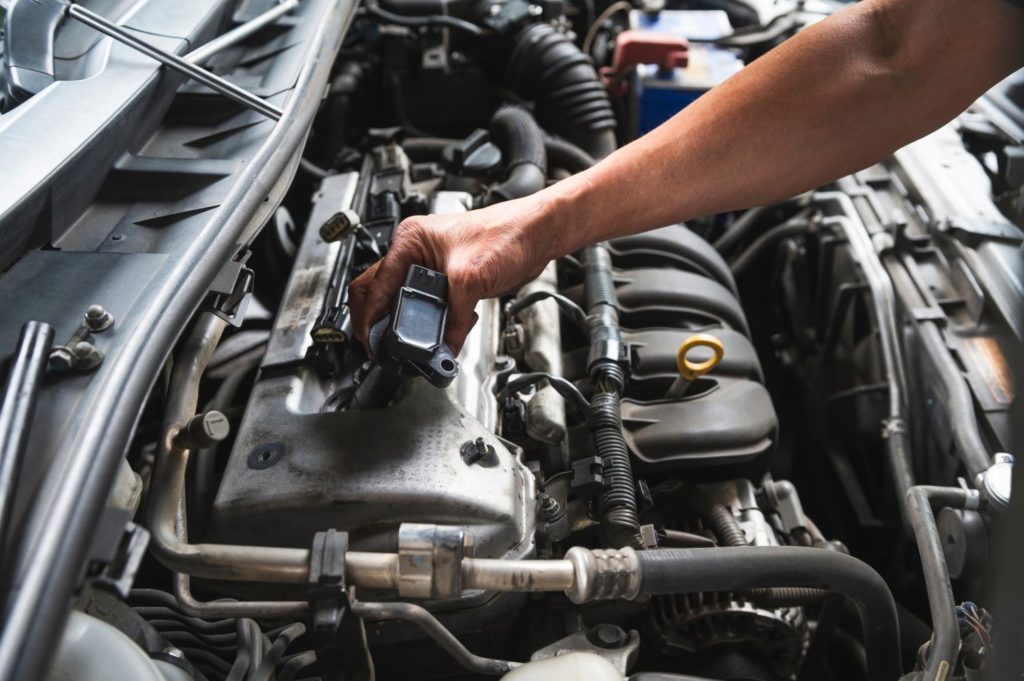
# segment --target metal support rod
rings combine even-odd
[[[14,494],[21,463],[28,443],[29,429],[46,368],[53,337],[53,329],[43,322],[31,321],[23,326],[9,369],[8,377],[0,406],[0,553],[4,553],[13,507]]]
[[[471,652],[425,608],[411,603],[367,603],[356,601],[351,606],[353,613],[367,621],[399,620],[409,622],[417,625],[446,652],[466,669],[481,674],[500,676],[521,665],[520,663],[481,657]]]
[[[215,38],[191,52],[185,55],[184,59],[188,62],[198,65],[203,63],[220,51],[238,43],[263,28],[273,23],[299,5],[299,0],[283,0],[278,5],[229,31]]]
[[[275,121],[281,120],[282,110],[272,104],[223,78],[212,73],[183,58],[152,45],[136,37],[126,30],[103,17],[77,4],[70,4],[67,10],[69,16],[94,29],[158,61],[172,69],[212,89],[234,101]]]

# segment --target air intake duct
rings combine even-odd
[[[547,24],[540,23],[527,26],[517,35],[506,68],[506,82],[517,94],[536,103],[537,119],[544,129],[570,140],[597,159],[607,156],[616,148],[615,128],[616,121],[609,98],[590,59],[570,39]]]

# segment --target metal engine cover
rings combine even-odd
[[[407,522],[463,526],[476,556],[494,558],[523,558],[533,554],[536,504],[534,478],[512,447],[494,435],[498,407],[492,389],[500,333],[497,302],[484,300],[476,307],[479,320],[460,354],[461,374],[444,391],[413,378],[389,408],[321,413],[322,406],[338,385],[314,372],[306,361],[311,324],[325,297],[331,264],[351,243],[324,243],[315,227],[335,212],[352,204],[357,176],[350,172],[323,180],[259,371],[212,509],[209,532],[211,541],[308,548],[316,532],[331,529],[350,532],[354,550],[396,551],[398,525]],[[482,437],[489,453],[478,461],[467,463],[461,452],[463,445]]]
[[[397,544],[397,526],[406,521],[464,526],[474,545],[476,555],[486,557],[523,557],[533,550],[534,487],[532,475],[513,453],[453,399],[451,390],[440,391],[421,380],[412,381],[406,394],[386,409],[324,413],[299,413],[289,408],[294,391],[302,389],[300,376],[261,379],[255,388],[213,508],[212,531],[216,540],[282,546],[307,547],[316,532],[332,528],[351,532],[353,549],[395,551]],[[481,437],[494,451],[474,464],[467,464],[460,451],[463,445]]]

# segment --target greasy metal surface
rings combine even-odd
[[[315,532],[332,528],[353,532],[353,547],[362,550],[394,550],[398,523],[413,522],[461,525],[474,540],[475,555],[487,557],[520,557],[532,553],[534,517],[534,486],[532,476],[503,443],[451,399],[450,393],[439,391],[423,381],[412,381],[406,394],[388,409],[314,414],[300,409],[309,405],[302,397],[303,382],[295,376],[265,377],[255,386],[211,514],[215,540],[285,546],[306,546]],[[268,442],[280,442],[285,449],[281,461],[272,467],[256,471],[247,465],[248,452]],[[482,437],[496,452],[477,464],[467,465],[459,452],[463,443]]]

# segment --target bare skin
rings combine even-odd
[[[869,166],[953,119],[992,85],[1024,65],[1024,10],[1002,0],[863,0],[786,41],[650,133],[615,152],[593,168],[528,197],[461,214],[411,217],[400,224],[388,255],[351,284],[350,299],[357,336],[365,343],[369,326],[387,312],[410,264],[417,263],[448,274],[450,307],[445,339],[457,353],[475,322],[474,308],[479,299],[505,294],[538,275],[547,262],[592,243],[706,215],[776,202]]]

